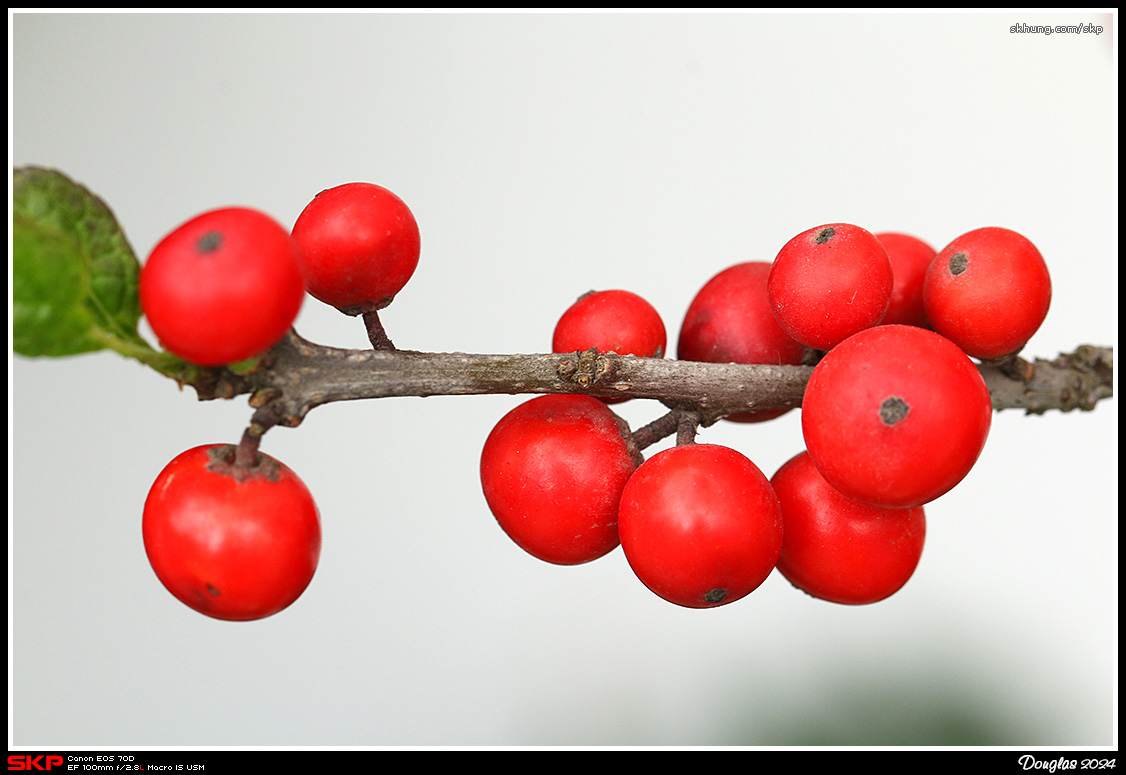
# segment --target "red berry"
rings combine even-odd
[[[663,357],[666,341],[666,331],[659,314],[651,304],[637,294],[623,290],[590,291],[583,295],[563,313],[554,330],[552,349],[553,353],[567,353],[594,348],[597,352],[653,358]],[[621,403],[625,398],[603,398],[604,403]]]
[[[883,324],[902,324],[930,328],[926,315],[922,298],[923,283],[928,268],[937,252],[930,245],[916,237],[902,233],[884,232],[875,234],[889,254],[893,272],[893,289],[888,310],[882,321]]]
[[[321,192],[305,207],[293,226],[293,235],[302,249],[309,294],[351,316],[387,307],[410,278],[418,265],[421,247],[419,230],[415,218],[405,203],[391,191],[371,183],[356,182],[338,186]]]
[[[815,227],[796,236],[784,246],[775,258],[768,282],[768,290],[773,312],[780,325],[791,337],[809,347],[820,350],[828,350],[852,334],[880,323],[889,306],[893,285],[893,274],[887,251],[873,234],[855,225],[838,223]]]
[[[625,556],[635,574],[646,587],[667,601],[689,608],[706,608],[734,602],[758,588],[774,569],[783,541],[782,517],[778,500],[768,480],[748,458],[727,447],[704,444],[688,444],[663,450],[641,465],[624,488],[619,513],[619,532]]]
[[[782,508],[784,536],[777,568],[794,586],[819,599],[850,605],[870,604],[885,599],[901,589],[913,574],[921,557],[925,536],[925,516],[923,506],[906,509],[882,509],[865,505],[846,497],[830,485],[818,471],[807,452],[802,452],[783,465],[770,479]]]
[[[786,333],[774,318],[767,292],[767,284],[772,264],[765,262],[748,262],[731,266],[711,278],[694,297],[685,315],[678,342],[677,357],[682,360],[719,363],[786,365],[800,365],[805,347]],[[783,409],[731,414],[725,419],[742,422],[759,422],[777,417],[790,410]]]
[[[234,447],[227,445],[203,445],[180,454],[165,467],[152,486],[144,507],[143,538],[148,558],[158,578],[175,597],[198,612],[223,620],[254,620],[269,616],[291,605],[309,585],[317,566],[321,547],[320,515],[307,488],[291,469],[270,457],[259,453],[256,466],[242,469],[234,463]]]
[[[972,357],[983,359],[996,359],[1018,352],[1038,329],[1047,314],[1051,298],[1051,283],[1046,263],[1034,244],[1015,231],[989,226],[963,234],[944,248],[931,263],[924,284],[924,306],[934,330],[950,339]]]
[[[599,352],[652,358],[663,356],[666,343],[666,331],[659,314],[653,306],[639,295],[625,290],[590,291],[582,296],[563,313],[556,326],[553,335],[553,353],[566,353],[594,348]]]
[[[922,505],[944,494],[965,477],[983,450],[991,422],[991,398],[982,376],[971,360],[954,343],[931,331],[913,326],[887,325],[861,331],[829,351],[813,370],[802,399],[802,426],[807,450],[824,477],[843,494],[874,507],[907,508]]]
[[[161,344],[176,356],[200,365],[217,366],[244,360],[271,348],[290,329],[299,311],[305,294],[299,249],[285,228],[266,214],[247,208],[226,208],[208,212],[191,219],[162,239],[149,255],[139,278],[139,294],[143,310]]]
[[[501,527],[517,545],[541,560],[565,566],[589,562],[606,554],[618,545],[618,507],[620,495],[636,464],[623,433],[623,426],[607,406],[593,397],[577,395],[544,395],[525,402],[506,414],[488,436],[481,456],[480,471],[485,500]]]

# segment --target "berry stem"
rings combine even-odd
[[[694,444],[698,426],[700,423],[700,415],[696,412],[684,410],[679,410],[676,412],[677,426],[677,433],[676,444],[679,446]]]
[[[382,323],[379,317],[378,310],[373,309],[364,312],[362,316],[366,327],[368,338],[374,350],[394,350],[396,349],[386,332]]]
[[[249,403],[257,408],[236,449],[235,466],[247,470],[256,466],[259,460],[258,452],[262,436],[273,426],[280,424],[296,425],[298,423],[285,420],[277,412],[285,403],[279,400],[283,394],[276,389],[267,388],[253,393]]]
[[[245,430],[241,439],[236,448],[235,459],[235,466],[241,469],[248,470],[256,466],[261,436],[265,429],[252,422],[250,426]]]
[[[671,435],[677,431],[679,421],[678,412],[671,410],[655,420],[633,432],[632,439],[639,451],[644,449]]]

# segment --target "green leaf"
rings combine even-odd
[[[65,356],[107,348],[144,360],[157,353],[138,334],[137,327],[141,314],[137,286],[141,266],[113,213],[102,200],[58,171],[35,167],[23,167],[13,170],[13,275],[12,279],[13,345],[15,352],[27,356]]]

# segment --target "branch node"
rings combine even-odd
[[[1001,373],[1010,379],[1022,382],[1026,384],[1030,382],[1035,374],[1035,366],[1029,361],[1014,353],[993,361],[985,361],[997,367]]]
[[[282,391],[275,387],[267,387],[256,390],[251,396],[248,401],[249,405],[253,408],[257,409],[276,399],[282,395]]]
[[[557,365],[557,374],[564,380],[585,388],[600,383],[608,382],[615,374],[615,367],[613,361],[608,357],[599,353],[594,347],[583,351],[576,351],[571,358],[564,359]]]

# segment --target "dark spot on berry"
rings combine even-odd
[[[949,262],[949,268],[952,276],[956,276],[960,275],[967,269],[968,261],[966,254],[960,252],[952,255]]]
[[[833,227],[827,227],[820,230],[817,234],[814,240],[815,244],[824,244],[833,238],[835,231]]]
[[[714,589],[704,595],[705,602],[714,603],[719,603],[726,597],[727,593],[725,589]]]
[[[906,417],[909,411],[909,405],[901,398],[892,396],[886,399],[882,404],[879,411],[880,417],[884,424],[890,426],[895,425]]]
[[[211,253],[217,251],[222,244],[223,240],[222,234],[217,231],[210,231],[201,236],[195,245],[199,253]]]
[[[208,593],[216,597],[220,595],[219,590],[213,586],[209,582],[206,586]]]

